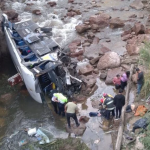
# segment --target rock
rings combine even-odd
[[[93,39],[95,36],[95,34],[94,33],[90,31],[91,32],[88,32],[87,36],[89,39]]]
[[[86,127],[82,122],[78,128],[73,129],[73,133],[77,136],[82,136],[86,128]]]
[[[93,66],[97,61],[98,63],[98,61],[100,58],[100,56],[97,57],[90,60],[90,62]]]
[[[37,9],[36,9],[31,12],[36,15],[41,15],[41,11]]]
[[[144,150],[144,146],[140,140],[141,137],[144,137],[144,135],[140,135],[136,137],[135,150]]]
[[[132,30],[132,28],[130,24],[128,24],[124,26],[123,29],[124,32],[120,35],[123,36],[124,36],[128,34],[131,34]]]
[[[95,100],[91,101],[91,104],[93,108],[98,109],[99,109],[100,99],[99,100]]]
[[[138,18],[143,19],[144,18],[144,14],[140,13],[138,16]]]
[[[70,57],[74,58],[75,57],[79,57],[77,56],[83,55],[84,51],[85,50],[75,50],[75,51],[70,53]]]
[[[122,71],[122,67],[118,67],[120,68],[109,69],[107,75],[107,77],[105,81],[106,84],[113,84],[112,80],[113,80],[114,77],[118,74],[122,75],[124,72]]]
[[[120,28],[124,26],[124,21],[123,21],[118,18],[114,18],[110,20],[110,28],[114,29],[115,28]]]
[[[99,74],[99,71],[96,67],[93,71],[93,73],[98,74]]]
[[[110,49],[106,47],[103,47],[100,49],[103,53],[104,54],[111,51]]]
[[[137,83],[137,74],[133,74],[131,80],[132,78],[133,83]]]
[[[56,2],[54,1],[50,1],[52,2],[48,2],[47,4],[52,7],[56,5]]]
[[[71,53],[72,52],[73,52],[77,49],[79,48],[77,47],[81,45],[81,40],[79,39],[72,41],[72,43],[70,43],[68,47],[69,47]]]
[[[128,41],[127,40],[132,38],[134,36],[132,34],[129,34],[125,35],[121,38],[123,42],[124,41]]]
[[[125,11],[129,11],[129,7],[125,6],[124,9]]]
[[[92,45],[93,44],[98,44],[99,42],[99,38],[98,37],[94,37]]]
[[[125,58],[122,60],[121,61],[122,64],[128,64],[137,63],[139,59],[138,56],[131,56],[127,58]]]
[[[143,9],[144,6],[141,0],[137,0],[133,1],[130,5],[130,7],[131,7],[138,10]]]
[[[139,54],[140,48],[133,44],[127,44],[126,47],[127,51],[129,55],[135,55]]]
[[[101,27],[100,26],[96,24],[92,24],[91,27],[92,28],[90,29],[97,30]]]
[[[130,65],[124,64],[122,64],[121,67],[122,67],[124,71],[129,71],[130,69]]]
[[[76,95],[76,100],[78,103],[83,102],[88,98],[82,95],[78,95],[77,97]]]
[[[4,94],[0,96],[0,100],[2,103],[9,104],[9,102],[10,102],[12,98],[12,94],[10,93],[6,93],[8,94]]]
[[[18,12],[17,14],[14,10],[11,10],[3,12],[6,13],[8,17],[8,20],[13,21],[17,19],[18,17]]]
[[[133,14],[128,17],[130,18],[136,18],[138,16],[135,14]]]
[[[95,15],[90,17],[89,20],[89,21],[91,25],[94,24],[100,25],[99,26],[100,28],[104,28],[108,26],[110,17],[108,14],[102,14],[98,15]]]
[[[67,16],[71,17],[75,17],[73,16],[78,15],[73,11],[70,12],[69,13],[68,11]]]
[[[89,121],[89,117],[85,116],[81,116],[79,119],[79,122],[84,123],[84,124],[88,122]]]
[[[84,56],[87,58],[92,58],[93,59],[98,57],[104,53],[102,52],[99,44],[91,44],[90,47],[85,47]]]
[[[106,79],[107,75],[107,73],[106,72],[102,72],[100,75],[100,79]]]
[[[82,44],[83,47],[87,47],[91,45],[91,43],[87,42]]]
[[[87,88],[91,88],[95,85],[96,81],[96,77],[95,79],[93,75],[89,75],[87,76],[82,76],[82,81],[84,81],[86,85]]]
[[[109,52],[105,53],[105,55],[101,57],[97,65],[97,68],[100,69],[112,68],[120,66],[120,58],[118,54],[114,52]]]
[[[87,62],[79,62],[77,65],[77,67],[80,73],[83,74],[83,75],[92,73],[92,72],[94,68]]]
[[[83,24],[79,24],[81,25],[78,25],[75,27],[77,32],[80,33],[82,33],[86,31],[90,28],[90,26]]]
[[[68,0],[68,3],[73,3],[75,1],[73,0]]]
[[[139,34],[144,34],[145,32],[145,28],[143,24],[139,23],[135,23],[133,29],[133,30],[137,36]]]

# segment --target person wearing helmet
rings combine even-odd
[[[108,121],[110,118],[110,114],[111,112],[114,118],[115,114],[114,111],[115,107],[113,103],[114,103],[113,97],[108,95],[105,93],[103,95],[105,99],[103,105],[104,109],[105,107],[106,113],[105,111],[106,115],[107,116],[105,116]]]

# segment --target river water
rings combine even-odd
[[[0,146],[2,150],[19,150],[18,143],[22,138],[17,136],[15,141],[11,140],[10,136],[18,131],[24,130],[24,128],[42,127],[48,131],[47,133],[51,139],[58,138],[64,138],[68,137],[68,133],[65,130],[66,120],[57,116],[46,104],[40,104],[36,102],[31,98],[26,89],[22,84],[16,86],[12,88],[8,85],[7,80],[8,78],[16,73],[16,70],[9,55],[2,63],[3,68],[0,69],[0,105],[0,139],[1,141]],[[55,0],[58,6],[54,7],[49,7],[47,4],[48,0],[25,0],[26,3],[33,3],[33,5],[26,5],[23,0],[13,1],[7,1],[5,5],[5,9],[12,9],[16,10],[19,14],[20,20],[31,19],[36,22],[40,27],[45,26],[53,28],[53,38],[57,41],[60,46],[64,47],[73,40],[80,36],[76,34],[75,27],[76,25],[81,23],[86,20],[92,15],[97,13],[101,11],[105,11],[105,13],[109,14],[113,17],[122,17],[127,20],[131,14],[135,13],[139,14],[141,11],[129,10],[131,11],[120,12],[119,10],[113,11],[111,7],[116,7],[119,9],[125,6],[129,6],[130,2],[115,0],[110,1],[108,0],[103,0],[101,7],[91,7],[94,3],[94,1],[82,1],[78,2],[74,9],[78,9],[82,11],[82,16],[80,15],[70,18],[65,16],[67,9],[71,7],[67,0]],[[95,150],[101,149],[112,150],[113,146],[110,134],[104,134],[104,131],[98,126],[102,118],[91,118],[87,124],[87,129],[83,135],[82,140],[88,145],[90,149]],[[119,55],[123,55],[126,51],[125,46],[125,42],[120,41],[120,35],[123,31],[120,29],[112,30],[109,28],[105,28],[102,32],[96,33],[97,37],[101,38],[105,38],[109,37],[112,41],[106,44],[102,39],[103,45],[118,53]],[[101,82],[98,78],[97,82],[98,86],[98,90],[94,94],[94,96],[105,92],[110,94],[114,96],[115,94],[112,86],[107,86],[102,80]],[[91,107],[91,99],[88,97],[87,101],[82,104],[77,104],[80,110],[80,114],[88,116],[89,111],[98,111]],[[32,14],[31,10],[36,9],[34,8],[41,10],[42,15],[38,16]],[[100,143],[94,145],[94,141],[100,139]],[[131,99],[133,99],[133,93],[131,93]],[[143,13],[148,14],[144,10]]]

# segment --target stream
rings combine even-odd
[[[18,131],[24,130],[26,128],[42,127],[44,129],[48,131],[47,134],[51,140],[57,138],[67,138],[68,134],[65,129],[66,122],[66,118],[61,118],[54,113],[53,110],[48,108],[47,104],[40,104],[36,102],[31,98],[23,84],[20,84],[14,87],[10,87],[8,84],[7,79],[13,75],[17,73],[17,72],[11,60],[11,57],[8,55],[6,59],[3,60],[2,64],[3,68],[0,68],[0,96],[1,94],[0,101],[0,149],[5,150],[19,150],[18,143],[24,137],[16,137],[15,141],[11,141],[10,136]],[[58,43],[61,47],[65,47],[71,42],[79,37],[75,30],[75,26],[81,23],[86,20],[91,16],[99,12],[104,12],[107,14],[111,15],[112,18],[117,17],[124,18],[122,19],[127,20],[130,15],[135,14],[139,15],[141,12],[140,10],[131,9],[128,11],[120,11],[120,9],[124,7],[128,7],[132,1],[111,0],[101,0],[100,2],[96,0],[91,1],[87,0],[82,1],[76,0],[75,4],[68,3],[68,0],[53,0],[58,4],[54,7],[50,7],[46,4],[50,0],[36,0],[38,1],[30,0],[14,0],[12,1],[7,1],[5,4],[5,9],[12,9],[16,10],[19,14],[19,19],[22,20],[31,19],[35,22],[41,27],[52,27],[53,37]],[[101,117],[94,117],[90,118],[89,122],[86,124],[87,128],[81,138],[82,141],[85,142],[90,149],[95,150],[103,149],[108,150],[113,150],[113,145],[111,137],[111,134],[107,134],[98,126],[101,121]],[[119,28],[113,30],[108,27],[95,35],[100,38],[103,45],[109,48],[113,51],[117,53],[121,56],[126,53],[125,42],[121,40],[120,36],[123,31]],[[94,109],[91,104],[91,98],[95,96],[95,97],[101,93],[108,93],[115,97],[115,93],[113,89],[115,87],[106,84],[98,78],[97,83],[98,88],[92,96],[88,98],[86,102],[78,104],[78,107],[80,111],[80,115],[84,115],[89,116],[89,112],[93,111],[97,111],[97,109]],[[81,11],[83,15],[77,15],[73,17],[67,17],[66,14],[68,8],[73,8]],[[35,15],[31,13],[31,10],[35,9],[35,8],[40,10],[43,13],[40,15]],[[130,103],[132,103],[134,98],[134,93],[132,89],[129,98]],[[144,16],[148,15],[148,11],[142,10]],[[137,18],[137,21],[146,22],[146,19],[141,19]],[[111,42],[104,42],[107,38],[111,39]],[[100,139],[100,143],[94,143],[94,141]],[[95,3],[101,7],[93,7]],[[133,27],[133,22],[125,22],[132,25]],[[26,5],[31,3],[34,5]],[[116,10],[112,9],[116,7]]]

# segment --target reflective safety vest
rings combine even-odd
[[[114,101],[112,97],[107,97],[105,100],[103,105],[105,106],[106,110],[113,110],[115,108],[114,103]]]
[[[59,93],[55,93],[53,94],[55,98],[56,97],[60,103],[66,103],[68,100],[67,99],[63,94]]]

